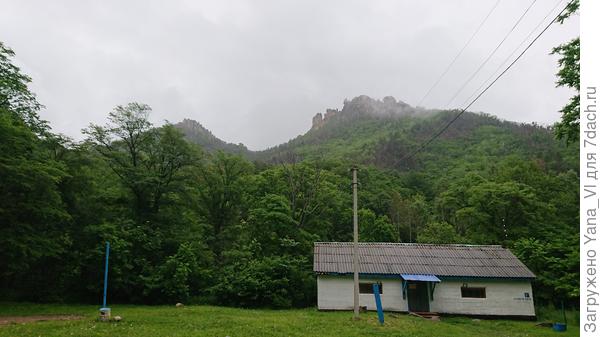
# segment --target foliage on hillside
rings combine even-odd
[[[534,293],[540,303],[566,299],[576,304],[578,272],[578,175],[577,148],[569,148],[553,139],[551,130],[535,125],[520,125],[485,115],[468,113],[437,141],[409,161],[397,161],[456,113],[405,109],[403,114],[379,114],[365,97],[347,102],[339,114],[320,127],[283,145],[256,155],[255,163],[239,155],[206,149],[185,141],[184,135],[171,124],[156,128],[147,121],[151,108],[139,102],[117,107],[108,114],[107,126],[89,125],[85,142],[73,143],[53,134],[37,116],[39,105],[27,87],[28,78],[10,63],[11,52],[2,46],[0,64],[7,75],[0,90],[0,282],[3,298],[39,301],[52,300],[97,301],[101,292],[103,243],[111,241],[110,298],[112,302],[159,303],[185,301],[241,306],[300,307],[315,304],[316,291],[311,266],[313,241],[350,241],[352,224],[349,165],[359,164],[361,239],[365,241],[440,242],[505,245],[512,249],[538,276]]]
[[[577,37],[552,49],[552,54],[559,55],[558,66],[559,64],[559,70],[556,75],[558,78],[556,82],[557,86],[566,87],[573,89],[575,93],[561,110],[561,120],[556,123],[555,132],[558,138],[564,139],[569,143],[577,143],[579,136],[580,110],[580,38]],[[558,18],[558,22],[562,23],[568,18],[578,11],[580,5],[579,0],[574,0],[568,3],[566,12]]]
[[[181,131],[187,140],[201,147],[206,151],[210,152],[221,151],[237,154],[248,157],[252,155],[252,151],[248,150],[243,144],[236,144],[228,143],[216,137],[206,128],[196,121],[189,119],[184,119],[183,121],[175,124],[173,126]]]

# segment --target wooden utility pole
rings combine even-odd
[[[358,243],[358,225],[357,202],[357,184],[358,186],[357,174],[358,168],[353,166],[352,171],[353,179],[352,183],[353,191],[353,235],[354,239],[353,248],[353,262],[354,284],[354,319],[359,319],[359,272]]]

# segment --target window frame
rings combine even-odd
[[[487,298],[487,294],[486,287],[475,287],[461,286],[461,298],[468,298],[483,299]],[[467,291],[466,295],[465,291]]]
[[[378,284],[379,286],[379,294],[382,295],[383,293],[383,286],[382,282],[360,282],[359,285],[359,294],[374,294],[373,288],[373,284]],[[363,288],[364,287],[368,287],[368,291],[365,292]]]

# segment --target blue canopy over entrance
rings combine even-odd
[[[434,282],[442,282],[439,278],[434,275],[420,274],[401,274],[401,277],[406,281],[415,281]]]
[[[408,305],[409,311],[420,311],[429,312],[429,303],[432,299],[436,284],[442,282],[437,276],[429,274],[400,274],[403,280],[402,283],[403,300],[408,298]]]

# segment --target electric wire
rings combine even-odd
[[[454,58],[448,65],[442,73],[425,94],[419,101],[417,104],[417,106],[421,105],[423,102],[429,95],[435,87],[436,87],[449,71],[469,45],[484,25],[500,3],[500,0],[497,0],[493,7],[489,11],[477,28]]]
[[[523,19],[532,7],[536,2],[538,0],[533,0],[530,4],[513,25],[510,30],[506,33],[504,37],[500,42],[480,65],[462,85],[456,92],[452,97],[446,104],[445,106],[447,109],[455,99],[463,90],[475,77],[481,70],[489,61],[498,50],[504,43]]]
[[[559,6],[564,0],[559,0],[553,7],[540,21],[521,42],[503,61],[477,89],[459,106],[463,106],[469,102],[485,85],[487,83],[497,74],[499,70],[507,64],[507,63],[527,41],[534,33]]]
[[[509,70],[550,27],[555,22],[559,19],[572,2],[577,0],[572,0],[562,9],[560,13],[553,18],[545,27],[505,69],[490,83],[466,106],[451,120],[426,141],[422,143],[419,147],[406,155],[402,156],[398,161],[402,161],[411,158],[426,147],[443,133],[471,106],[486,92]]]

